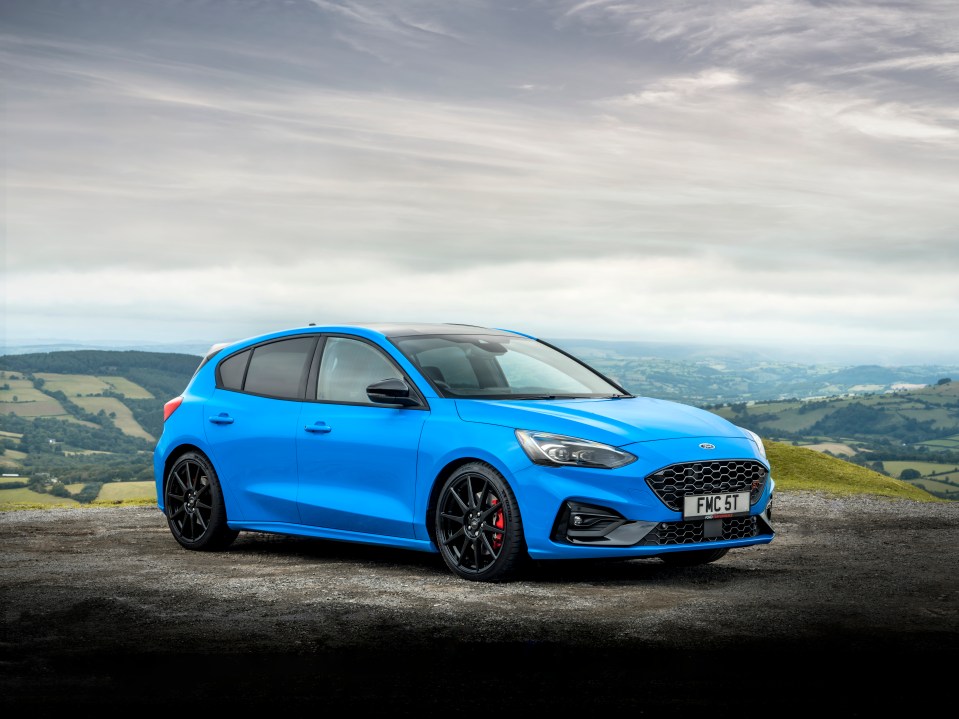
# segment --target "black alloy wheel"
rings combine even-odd
[[[521,517],[516,499],[502,475],[490,465],[480,462],[473,462],[459,468],[444,484],[440,493],[436,514],[436,538],[441,556],[449,569],[462,578],[475,581],[501,581],[515,574],[527,558]]]
[[[196,452],[188,452],[180,457],[169,471],[165,482],[164,505],[169,527],[176,541],[184,547],[193,550],[213,550],[225,548],[237,538],[238,532],[228,528],[225,507],[219,481],[211,463],[204,455]]]

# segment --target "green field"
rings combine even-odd
[[[156,502],[155,482],[149,481],[138,481],[136,482],[120,482],[104,484],[94,503],[117,503],[133,501]]]
[[[85,487],[85,483],[72,483],[70,484],[64,485],[67,490],[72,494],[77,494]]]
[[[959,434],[958,434],[947,437],[933,440],[928,440],[919,444],[933,448],[959,450]]]
[[[767,414],[778,414],[782,412],[787,412],[777,419],[764,421],[763,427],[790,432],[801,432],[809,428],[822,418],[835,409],[831,407],[812,410],[802,414],[795,411],[799,404],[794,402],[788,403],[755,404],[746,408],[745,417],[755,417]],[[743,416],[735,414],[728,406],[712,411],[722,417],[736,423],[738,417]]]
[[[44,373],[34,373],[36,377],[44,380],[44,388],[53,391],[61,391],[71,398],[78,394],[82,395],[93,394],[100,394],[111,389],[110,385],[91,375]]]
[[[95,378],[110,385],[114,391],[121,393],[126,397],[132,399],[154,399],[154,395],[139,385],[126,378],[117,376],[102,376]]]
[[[36,389],[31,381],[20,379],[16,380],[4,379],[0,379],[0,388],[4,385],[8,385],[10,389],[0,389],[0,402],[12,402],[15,395],[19,401],[35,401],[39,399],[45,399],[47,396],[40,391]]]
[[[19,489],[0,489],[0,509],[29,508],[58,507],[80,507],[80,503],[73,499],[57,497],[49,494],[35,492],[25,488]]]
[[[95,414],[102,410],[108,414],[115,413],[116,417],[113,420],[117,427],[126,434],[151,441],[155,441],[154,437],[145,431],[134,418],[129,408],[117,399],[113,397],[76,397],[73,401],[87,411]]]
[[[959,492],[959,487],[955,484],[949,484],[942,481],[937,481],[937,479],[924,477],[916,480],[911,480],[910,483],[926,490],[926,491],[939,493],[941,494],[951,492]],[[951,476],[959,478],[959,474]]]
[[[940,473],[949,472],[953,470],[959,471],[956,464],[940,463],[921,461],[885,461],[882,466],[886,472],[897,478],[903,470],[909,468],[915,469],[925,476]]]
[[[4,431],[0,431],[0,439],[4,439],[3,438],[11,440],[15,442],[19,442],[23,435],[19,433]]]
[[[18,483],[28,481],[29,478],[24,476],[25,477],[0,477],[0,485],[11,483]]]
[[[9,467],[13,467],[15,468],[21,466],[21,461],[27,457],[26,453],[17,450],[7,449],[3,455],[0,455],[0,466]]]
[[[23,417],[51,417],[64,416],[68,414],[59,402],[53,398],[38,392],[44,399],[24,401],[21,397],[19,402],[0,402],[0,413],[5,414],[13,414]]]

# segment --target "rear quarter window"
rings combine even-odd
[[[221,362],[218,368],[218,374],[219,386],[223,388],[237,391],[241,391],[243,386],[243,381],[251,351],[248,350],[232,356]]]

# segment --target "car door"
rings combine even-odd
[[[217,388],[206,405],[206,436],[211,448],[213,461],[223,485],[231,518],[251,522],[298,523],[296,441],[303,394],[317,340],[315,336],[303,336],[268,342],[236,354],[223,361],[217,369]]]
[[[366,396],[366,387],[371,383],[390,378],[408,379],[382,349],[358,337],[330,336],[324,341],[314,390],[303,406],[296,440],[299,474],[299,510],[303,524],[355,533],[407,538],[413,538],[413,513],[418,445],[423,424],[429,413],[424,402],[417,408],[375,404]]]

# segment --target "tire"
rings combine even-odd
[[[728,548],[699,550],[683,552],[676,552],[660,555],[660,559],[667,564],[675,566],[694,566],[701,565],[713,562],[725,556],[729,550]]]
[[[238,532],[228,528],[226,509],[218,477],[211,463],[202,453],[188,452],[177,459],[167,475],[164,487],[164,506],[169,528],[177,542],[189,550],[212,551],[226,548],[237,538]]]
[[[440,492],[435,517],[435,534],[437,546],[446,565],[453,573],[466,580],[490,582],[504,581],[516,575],[528,559],[519,507],[513,492],[501,474],[490,465],[482,462],[474,462],[461,466],[445,482]]]

